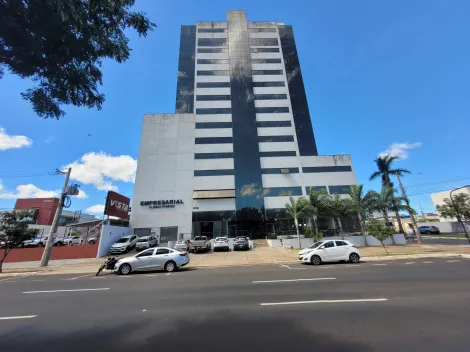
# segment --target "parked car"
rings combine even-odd
[[[214,242],[214,252],[216,252],[218,250],[224,250],[228,251],[230,250],[229,246],[229,242],[228,238],[224,237],[217,237]]]
[[[130,236],[126,236],[122,237],[116,242],[111,246],[110,251],[111,254],[127,253],[128,252],[135,247],[138,239],[138,236],[134,235],[128,235]]]
[[[244,249],[249,250],[249,238],[244,236],[238,236],[233,239],[234,244],[234,250]]]
[[[93,245],[99,242],[100,238],[99,236],[94,236],[87,240],[87,242],[89,245]]]
[[[191,244],[190,240],[181,240],[177,241],[174,248],[179,250],[183,250],[188,251],[190,250],[190,246]]]
[[[190,248],[192,252],[202,251],[209,252],[211,248],[211,244],[207,237],[205,236],[196,236],[191,242]]]
[[[139,251],[157,246],[158,245],[158,241],[156,237],[151,235],[152,236],[145,236],[141,237],[138,239],[135,247],[137,251]]]
[[[419,229],[421,233],[426,234],[440,234],[440,229],[436,226],[420,226]]]
[[[127,275],[135,271],[145,271],[160,270],[162,269],[168,272],[172,272],[188,264],[190,260],[188,253],[184,251],[181,251],[164,247],[153,248],[145,250],[133,256],[124,258],[118,260],[114,267],[114,272],[124,275]]]
[[[46,244],[48,240],[48,236],[44,236],[46,237],[35,237],[34,239],[30,240],[23,241],[23,247],[44,247]],[[60,246],[64,245],[64,238],[58,238],[54,237],[53,242],[53,246]]]
[[[64,244],[67,245],[72,246],[70,245],[82,244],[83,240],[80,236],[75,236],[71,237],[68,237],[64,239]]]
[[[360,254],[357,248],[353,244],[346,240],[324,240],[315,243],[309,247],[300,251],[299,252],[299,260],[303,263],[310,263],[317,266],[323,262],[344,261],[349,261],[353,263],[358,263],[360,260]]]

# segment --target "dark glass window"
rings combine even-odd
[[[197,88],[223,88],[230,87],[230,82],[198,82],[197,84]]]
[[[196,153],[195,155],[195,159],[216,159],[229,158],[233,158],[233,153],[229,152],[225,152],[227,153]]]
[[[167,249],[160,248],[156,250],[155,255],[161,255],[170,253],[170,251],[171,250]]]
[[[257,123],[257,127],[290,127],[291,125],[291,121],[258,121]]]
[[[194,91],[195,69],[195,59],[196,37],[196,26],[181,26],[179,58],[178,65],[178,70],[177,87],[175,113],[194,113]]]
[[[259,136],[258,139],[259,142],[290,142],[294,141],[294,140],[293,136],[284,136],[280,135],[282,136]]]
[[[220,128],[232,128],[232,123],[230,122],[206,122],[202,123],[196,123],[196,129],[201,129]]]
[[[331,172],[345,172],[352,171],[352,170],[351,166],[322,166],[318,167],[303,167],[303,172],[306,173],[312,173]]]
[[[193,212],[192,215],[192,220],[193,222],[200,221],[212,221],[235,220],[235,211],[204,211],[202,212]]]
[[[198,48],[197,51],[199,53],[228,53],[228,49],[226,48]]]
[[[283,73],[283,71],[281,70],[252,70],[252,74],[255,75],[282,75]]]
[[[310,156],[318,154],[311,121],[300,65],[293,33],[292,26],[287,26],[279,25],[279,33],[281,41],[282,51],[285,65],[286,75],[288,78],[288,84],[296,133],[300,156]]]
[[[254,95],[255,100],[274,100],[287,99],[287,95],[285,94],[255,94],[255,97]]]
[[[228,143],[232,143],[232,137],[196,137],[195,140],[195,144],[215,144]]]
[[[296,156],[296,152],[294,151],[271,151],[269,152],[261,152],[259,153],[260,157],[279,157],[292,156]]]
[[[230,95],[197,95],[196,98],[197,101],[220,101],[231,100],[231,99]]]
[[[349,185],[340,185],[338,186],[328,186],[330,194],[346,194],[351,188],[351,186]]]
[[[194,176],[198,177],[205,176],[216,176],[229,175],[233,175],[235,174],[235,170],[225,169],[227,170],[194,170]]]
[[[264,32],[276,32],[276,28],[248,28],[249,32],[255,33]]]
[[[252,64],[256,64],[273,63],[282,63],[282,60],[280,59],[252,59]]]
[[[308,195],[310,192],[310,188],[314,188],[312,189],[316,191],[323,190],[327,191],[327,187],[325,186],[309,186],[311,187],[306,186],[306,190]]]
[[[300,187],[273,187],[269,188],[264,188],[263,191],[265,197],[269,197],[288,196],[301,196],[302,194],[302,188]]]
[[[227,39],[223,38],[199,38],[198,41],[198,46],[213,46],[217,47],[221,46],[226,46]]]
[[[228,64],[229,62],[229,60],[227,59],[198,59],[197,62],[197,64]]]
[[[268,53],[279,52],[279,48],[250,48],[250,51],[253,53]]]
[[[223,33],[227,30],[223,28],[199,28],[198,31],[200,33]]]
[[[262,174],[284,174],[299,173],[299,168],[264,168],[260,170]]]
[[[196,114],[231,114],[232,110],[231,108],[198,108],[200,109],[196,109]]]
[[[229,76],[229,71],[227,70],[221,70],[209,71],[211,70],[205,71],[199,71],[198,69],[197,74],[199,76]]]
[[[328,242],[327,242],[322,245],[326,248],[330,248],[334,247],[334,242],[332,241]]]
[[[285,82],[253,82],[253,87],[283,87],[285,86]]]
[[[337,247],[338,246],[348,246],[348,244],[346,242],[342,241],[335,241]]]
[[[278,39],[276,38],[251,38],[250,41],[250,45],[253,46],[278,46],[279,44]]]
[[[289,111],[289,107],[260,107],[256,108],[256,113],[288,113]]]

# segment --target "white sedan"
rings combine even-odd
[[[354,263],[358,263],[360,260],[360,254],[357,248],[353,244],[346,240],[324,240],[315,243],[309,247],[300,251],[299,252],[299,260],[303,263],[310,263],[314,265],[318,265],[324,262],[347,261]]]

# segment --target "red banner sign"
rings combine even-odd
[[[105,215],[114,216],[121,218],[128,218],[129,209],[130,203],[130,199],[122,195],[112,191],[108,191],[104,213]]]

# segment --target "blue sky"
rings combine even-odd
[[[43,174],[69,164],[74,164],[73,176],[79,179],[88,198],[73,199],[72,210],[91,208],[97,210],[103,204],[107,188],[112,187],[130,197],[133,191],[133,172],[138,151],[143,113],[174,112],[180,25],[200,21],[226,21],[226,10],[237,9],[247,10],[249,21],[278,21],[293,25],[319,154],[351,154],[359,183],[364,183],[367,188],[378,188],[378,182],[369,182],[368,177],[374,170],[373,161],[379,153],[389,148],[406,158],[396,164],[414,172],[403,180],[411,194],[440,190],[470,183],[467,137],[470,125],[469,71],[470,48],[468,44],[470,3],[464,0],[380,1],[347,0],[311,1],[192,1],[188,0],[166,1],[140,0],[135,8],[146,12],[159,27],[145,39],[130,31],[131,58],[123,65],[108,61],[103,64],[104,83],[101,90],[107,97],[102,111],[71,107],[63,107],[67,114],[62,120],[43,120],[36,117],[29,103],[21,99],[20,94],[34,83],[7,74],[0,82],[1,110],[0,121],[0,209],[12,208],[17,195],[50,195],[62,187],[62,176],[19,177],[19,175]],[[413,206],[432,212],[433,206],[428,193],[411,197]]]

